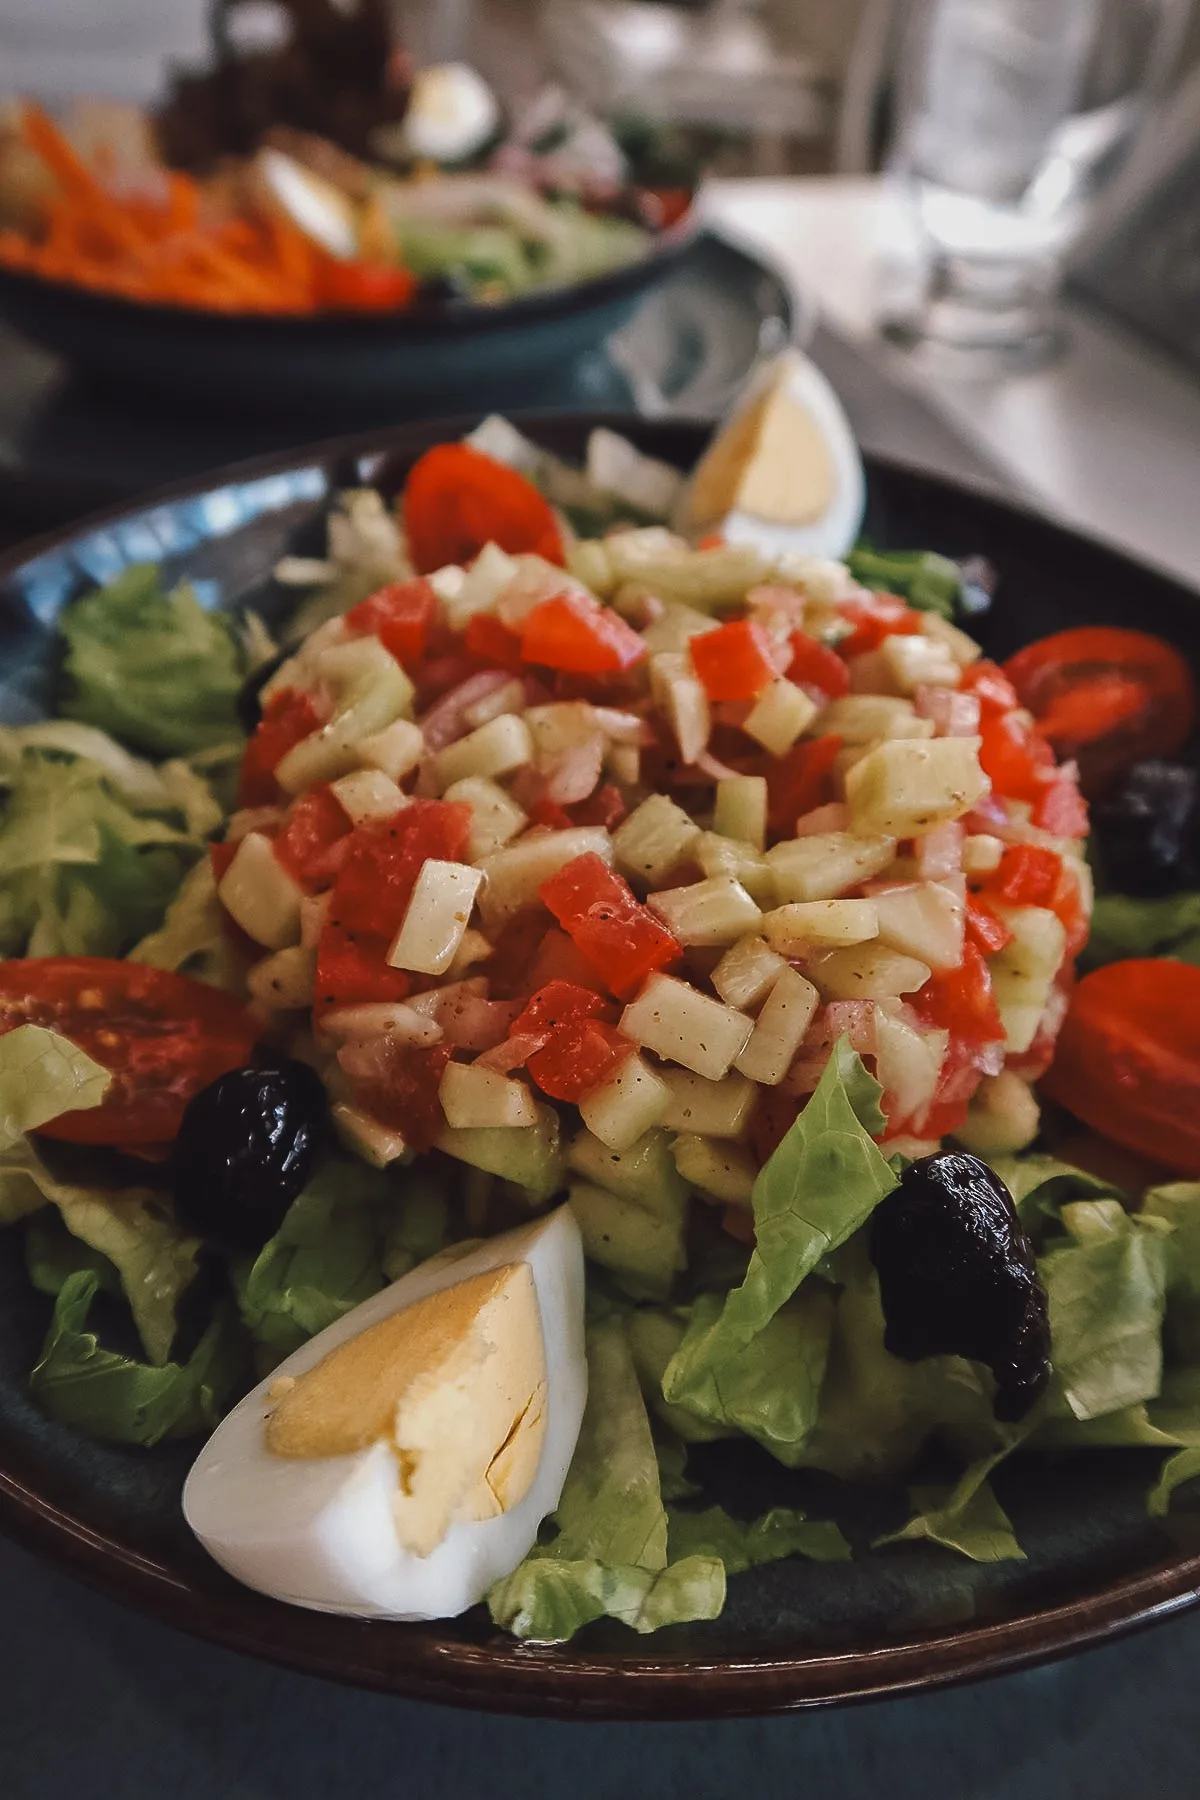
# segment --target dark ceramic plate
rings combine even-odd
[[[856,1490],[786,1472],[751,1447],[714,1457],[706,1473],[712,1492],[735,1510],[792,1502],[840,1519],[860,1554],[847,1566],[790,1561],[734,1578],[722,1620],[639,1639],[619,1627],[593,1628],[563,1649],[522,1648],[476,1613],[457,1621],[411,1626],[364,1623],[295,1610],[238,1587],[203,1556],[184,1529],[177,1502],[190,1448],[131,1453],[90,1443],[46,1421],[28,1401],[24,1383],[46,1325],[46,1304],[24,1280],[19,1233],[0,1233],[0,1518],[12,1534],[116,1597],[179,1626],[242,1651],[364,1686],[461,1705],[575,1717],[715,1717],[890,1695],[1028,1664],[1100,1641],[1200,1600],[1200,1517],[1181,1502],[1166,1527],[1148,1520],[1143,1500],[1158,1460],[1142,1451],[1018,1459],[1000,1471],[996,1486],[1029,1553],[1027,1562],[978,1567],[928,1544],[867,1552],[869,1542],[906,1516],[902,1492]],[[206,489],[169,493],[135,511],[109,515],[0,562],[0,718],[35,717],[51,684],[56,613],[78,588],[135,560],[161,558],[214,602],[271,605],[269,569],[285,547],[316,548],[329,498],[338,486],[365,481],[394,489],[416,453],[459,428],[424,424],[239,468]],[[870,468],[870,532],[880,542],[986,555],[1003,574],[984,637],[997,654],[1066,624],[1133,620],[1172,639],[1200,663],[1200,612],[1194,594],[1040,518],[941,481],[879,463]],[[605,418],[651,451],[686,466],[696,458],[704,428]],[[526,421],[541,442],[577,455],[595,416]]]
[[[31,339],[88,373],[164,394],[211,404],[214,394],[235,395],[238,409],[295,416],[370,404],[377,418],[381,402],[409,406],[443,391],[494,384],[498,368],[514,381],[536,379],[552,364],[570,362],[625,323],[642,297],[680,261],[696,232],[689,217],[660,236],[646,256],[618,270],[571,286],[542,290],[493,307],[466,302],[421,306],[399,313],[304,317],[226,314],[133,301],[11,270],[0,270],[0,313]]]

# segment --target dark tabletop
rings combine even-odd
[[[1195,1688],[1200,1656],[1200,1615],[1178,1619],[1086,1657],[987,1684],[909,1701],[774,1720],[658,1726],[584,1726],[472,1715],[348,1691],[256,1664],[141,1621],[0,1540],[0,1800],[302,1800],[455,1797],[692,1800],[743,1795],[752,1800],[1063,1800],[1192,1800],[1199,1793]],[[868,446],[987,480],[987,469],[909,398],[888,391],[843,345],[823,337],[816,346]],[[31,359],[0,355],[0,402],[45,376]],[[5,508],[0,494],[0,540],[19,537],[24,504]]]

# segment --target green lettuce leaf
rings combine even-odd
[[[672,1559],[697,1556],[719,1559],[728,1575],[796,1555],[821,1562],[847,1560],[851,1554],[850,1546],[834,1521],[809,1520],[801,1511],[777,1507],[750,1523],[734,1519],[718,1505],[699,1511],[674,1510],[670,1513],[669,1544]]]
[[[1112,1197],[1118,1193],[1111,1183],[1046,1153],[1027,1153],[1019,1155],[995,1156],[989,1159],[990,1165],[1008,1189],[1024,1225],[1036,1238],[1040,1238],[1050,1223],[1059,1221],[1063,1204],[1080,1199]]]
[[[171,778],[130,756],[101,732],[57,721],[54,728],[33,726],[0,733],[0,953],[13,956],[70,954],[117,955],[158,924],[187,871],[205,851],[205,836],[221,815],[205,781],[176,764]]]
[[[493,1586],[487,1598],[493,1621],[521,1638],[540,1643],[562,1642],[590,1621],[609,1615],[642,1634],[671,1623],[718,1616],[725,1598],[725,1567],[715,1555],[689,1555],[668,1563],[668,1521],[662,1499],[655,1447],[621,1317],[614,1316],[591,1323],[588,1332],[589,1394],[579,1440],[554,1521],[558,1532],[551,1542],[537,1546],[512,1574]]]
[[[733,1368],[820,1261],[861,1227],[880,1200],[896,1186],[897,1177],[871,1137],[883,1129],[879,1087],[844,1039],[836,1045],[816,1091],[759,1174],[753,1192],[756,1243],[743,1284],[729,1293],[720,1307],[704,1306],[694,1317],[662,1380],[665,1399],[709,1421],[727,1422],[723,1386]],[[792,1427],[778,1440],[789,1444],[790,1455],[799,1449]],[[740,1386],[751,1365],[741,1362]],[[806,1365],[815,1372],[817,1361],[809,1354]]]
[[[29,1216],[25,1223],[25,1247],[26,1269],[31,1283],[36,1290],[55,1300],[68,1278],[81,1272],[90,1272],[96,1276],[99,1291],[114,1295],[120,1294],[120,1281],[114,1266],[108,1257],[94,1250],[72,1234],[53,1207],[46,1206]]]
[[[888,1543],[928,1539],[980,1563],[1025,1559],[1009,1519],[994,1494],[987,1476],[1009,1451],[1008,1447],[971,1465],[954,1485],[913,1486],[909,1494],[916,1513],[902,1529],[878,1541]]]
[[[417,1170],[405,1172],[400,1190],[394,1202],[394,1210],[383,1235],[381,1254],[382,1273],[387,1282],[395,1281],[446,1247],[451,1236],[447,1200],[441,1184]]]
[[[865,544],[859,544],[846,559],[852,575],[865,586],[905,598],[914,609],[934,612],[952,621],[962,602],[964,583],[959,565],[932,551],[878,551]]]
[[[1170,1353],[1182,1363],[1200,1363],[1200,1182],[1174,1182],[1150,1190],[1143,1196],[1140,1217],[1161,1219],[1172,1228],[1166,1249],[1168,1283],[1167,1288],[1165,1342]]]
[[[129,960],[183,974],[235,993],[244,993],[249,959],[226,930],[226,916],[217,898],[216,883],[210,859],[206,856],[193,867],[170,903],[159,927],[128,951]]]
[[[1088,970],[1123,959],[1161,956],[1200,966],[1200,894],[1190,892],[1156,898],[1136,898],[1115,894],[1101,894],[1095,901],[1089,939],[1080,959],[1081,969]]]
[[[67,689],[63,710],[67,715],[93,725],[142,750],[157,755],[183,755],[242,736],[234,705],[245,672],[243,654],[232,622],[220,612],[205,610],[186,585],[165,593],[156,565],[128,567],[115,581],[84,596],[64,613],[60,626],[66,645],[64,667]]]
[[[259,1366],[266,1369],[385,1286],[384,1241],[398,1198],[394,1178],[355,1159],[340,1156],[328,1159],[289,1209],[279,1229],[255,1258],[243,1258],[231,1268],[242,1320],[262,1352]]]
[[[56,1208],[68,1232],[114,1267],[150,1363],[166,1363],[175,1336],[178,1301],[195,1276],[199,1240],[182,1232],[159,1194],[148,1188],[105,1189],[60,1179],[32,1143],[23,1138],[0,1155],[0,1220],[18,1217],[48,1203]]]
[[[1039,1259],[1038,1269],[1048,1297],[1054,1375],[1047,1413],[1069,1413],[1077,1419],[1097,1418],[1150,1399],[1159,1393],[1162,1380],[1162,1332],[1165,1303],[1168,1228],[1161,1220],[1131,1217],[1117,1200],[1100,1199],[1068,1203],[1060,1210],[1067,1241],[1052,1247]]]
[[[246,1375],[246,1347],[231,1307],[220,1308],[186,1364],[149,1365],[103,1347],[87,1322],[100,1282],[95,1270],[86,1269],[71,1274],[61,1288],[41,1355],[30,1377],[30,1392],[45,1411],[63,1424],[92,1437],[123,1444],[150,1445],[211,1430],[219,1420]]]
[[[0,1037],[0,1151],[6,1151],[19,1142],[23,1135],[72,1110],[88,1110],[101,1104],[110,1084],[111,1074],[66,1039],[41,1026],[23,1025]],[[33,1207],[23,1203],[16,1192],[6,1197],[0,1186],[0,1223],[11,1222]]]

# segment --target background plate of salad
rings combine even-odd
[[[492,465],[477,500],[506,553],[560,565],[579,586],[562,595],[513,590],[500,608],[468,605],[447,642],[423,579],[468,564],[477,601],[496,561],[475,576],[480,542],[461,541],[468,426],[411,427],[233,471],[207,487],[99,519],[0,564],[0,1508],[7,1529],[124,1600],[223,1643],[343,1680],[442,1701],[568,1716],[679,1717],[758,1712],[906,1691],[1058,1654],[1196,1600],[1197,1518],[1186,1484],[1200,1466],[1194,662],[1200,648],[1195,596],[1028,513],[897,467],[870,466],[866,537],[843,570],[747,571],[670,542],[671,469],[688,470],[706,433],[586,417],[487,428],[470,454]],[[258,1372],[450,1240],[506,1224],[523,1192],[534,1206],[571,1183],[592,1269],[593,1388],[630,1459],[619,1494],[582,1479],[556,1525],[576,1547],[567,1580],[550,1540],[476,1610],[451,1623],[382,1626],[290,1610],[226,1579],[190,1539],[178,1510],[181,1480],[203,1434]],[[334,1080],[342,1143],[281,1214],[228,1225],[171,1202],[168,1146],[187,1100],[219,1070],[247,1062],[260,1022],[247,1026],[245,996],[275,1012],[390,1006],[410,1035],[396,1055],[363,1028],[345,1036]],[[412,662],[426,751],[440,759],[439,794],[416,795],[421,857],[465,868],[463,831],[489,832],[491,911],[470,928],[505,951],[490,986],[469,966],[402,985],[354,938],[386,786],[412,786],[411,734],[371,715],[374,775],[326,766],[320,681],[304,699],[305,645],[330,648],[353,678],[378,652]],[[950,1133],[991,1162],[1014,1199],[1049,1307],[1049,1366],[945,1328],[888,1277],[885,1207],[908,1163]],[[740,1075],[687,1067],[674,987],[648,1008],[624,991],[629,963],[684,990],[713,1027],[784,982],[813,1013],[792,1045],[786,1007],[728,1052]],[[887,746],[978,741],[992,793],[971,797],[959,832],[899,820],[912,751]],[[582,1141],[618,1138],[655,1082],[669,1158],[622,1187]],[[461,1121],[526,1082],[525,1163],[489,1170],[486,1128]],[[572,839],[533,890],[549,910],[520,941],[529,845]],[[671,592],[665,615],[614,581],[613,547],[642,554],[640,589]],[[824,1168],[826,1211],[797,1234],[783,1216]],[[720,1600],[664,1579],[678,1563],[719,1572]],[[653,706],[622,687],[645,653],[658,660]],[[490,1074],[443,1090],[449,1043]],[[912,893],[940,882],[959,934],[946,950],[947,907],[911,909]],[[436,1145],[419,1178],[396,1156],[394,1138]],[[657,1568],[634,1566],[617,1542],[663,1540]],[[440,506],[436,475],[447,444],[459,504]],[[833,858],[872,840],[874,860],[830,873]],[[374,1092],[385,1075],[405,1117],[384,1116]],[[1072,764],[1094,806],[1090,850]],[[772,1297],[748,1266],[756,1230]]]

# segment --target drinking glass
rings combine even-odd
[[[1091,202],[1119,170],[1175,61],[1192,0],[910,0],[896,73],[893,141],[886,169],[916,232],[921,291],[886,327],[905,341],[946,345],[1001,367],[1037,365],[1058,347],[1052,305],[1066,253],[1084,225]]]

